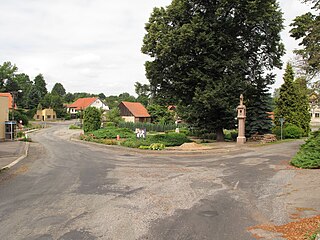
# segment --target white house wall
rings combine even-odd
[[[314,130],[318,130],[320,127],[320,108],[319,106],[317,107],[311,107],[311,123],[310,121],[311,129]]]
[[[108,111],[109,109],[109,107],[103,103],[100,99],[97,99],[97,100],[93,102],[90,106],[93,107],[95,107],[99,109],[104,109],[102,110]]]

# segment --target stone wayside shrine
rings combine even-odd
[[[240,104],[237,108],[238,116],[237,114],[238,122],[238,131],[237,144],[243,144],[246,142],[245,131],[245,124],[246,112],[246,108],[244,104],[243,103],[243,96],[241,93],[240,98]]]

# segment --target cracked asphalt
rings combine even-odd
[[[281,237],[261,230],[247,230],[252,226],[269,223],[282,224],[292,221],[291,216],[299,210],[303,217],[319,215],[320,204],[317,200],[320,196],[318,171],[298,170],[288,166],[288,162],[303,141],[299,141],[249,148],[240,152],[182,155],[161,152],[157,154],[141,153],[115,149],[107,149],[68,140],[75,130],[68,130],[68,125],[61,123],[32,134],[33,143],[31,143],[28,157],[9,170],[0,173],[0,240],[46,240],[57,239],[61,240],[128,239],[231,239],[254,239],[255,233],[267,239],[282,239]]]

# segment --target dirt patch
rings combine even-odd
[[[206,146],[193,142],[189,143],[185,143],[178,147],[177,147],[178,149],[189,150],[194,150],[201,149],[199,150],[207,149],[211,149],[211,147]]]
[[[279,233],[283,235],[281,237],[285,238],[289,240],[304,240],[306,239],[319,229],[320,223],[320,215],[312,217],[300,219],[294,222],[291,222],[283,225],[277,226],[269,224],[265,225],[260,225],[248,228],[248,231],[252,232],[255,238],[258,239],[262,237],[258,232],[254,230],[263,230],[275,233]]]

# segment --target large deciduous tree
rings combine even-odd
[[[315,12],[313,13],[309,12],[295,18],[292,24],[290,25],[292,28],[290,32],[292,37],[296,39],[302,41],[298,44],[303,47],[294,52],[299,55],[305,63],[304,67],[308,75],[312,77],[315,75],[320,73],[320,54],[319,56],[320,48],[320,16],[318,13],[320,9],[320,1],[316,0],[306,0],[303,2],[310,2],[314,4],[313,10],[314,8]]]
[[[136,101],[141,103],[145,106],[148,106],[149,102],[150,92],[150,86],[147,84],[142,84],[138,82],[135,82],[134,87],[135,85],[135,91],[138,96],[136,100]]]
[[[1,65],[0,66],[0,92],[4,92],[7,91],[6,87],[7,81],[12,82],[14,79],[14,77],[18,69],[16,66],[17,65],[12,65],[11,62],[5,62]]]
[[[256,87],[258,80],[268,84],[274,80],[274,75],[266,75],[266,71],[281,66],[280,58],[285,51],[281,42],[280,33],[283,27],[282,14],[276,0],[255,1],[247,0],[236,1],[222,0],[215,1],[211,0],[174,0],[167,8],[155,8],[145,28],[147,32],[144,38],[142,52],[150,56],[153,60],[145,62],[146,75],[149,80],[152,94],[158,99],[169,104],[178,105],[179,115],[194,127],[204,130],[216,132],[218,140],[223,140],[223,128],[229,128],[234,127],[236,113],[235,109],[239,102],[239,97],[242,92],[249,101],[250,95],[246,94],[246,90]],[[263,86],[267,84],[259,84]]]

